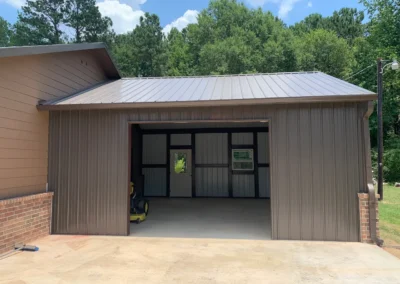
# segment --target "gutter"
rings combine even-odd
[[[377,238],[376,232],[377,228],[376,221],[377,217],[376,212],[376,208],[378,201],[376,197],[375,189],[373,183],[372,179],[371,152],[370,144],[369,137],[370,139],[369,132],[369,118],[372,113],[374,109],[374,106],[372,102],[368,102],[368,108],[363,117],[364,123],[364,136],[365,142],[366,166],[367,188],[367,192],[369,196],[369,224],[371,240],[379,246],[382,246],[384,241],[381,239]]]

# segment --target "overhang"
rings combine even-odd
[[[274,104],[301,103],[328,102],[369,101],[376,99],[376,94],[370,91],[320,72],[302,72],[294,73],[258,74],[219,76],[189,77],[137,78],[126,78],[95,87],[60,100],[50,101],[45,102],[38,106],[39,110],[86,109],[147,108],[212,106],[243,105]]]

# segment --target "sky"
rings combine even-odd
[[[147,12],[157,14],[160,18],[161,24],[164,29],[164,33],[168,33],[174,26],[180,30],[187,26],[188,24],[197,22],[197,16],[200,11],[208,6],[209,0],[97,0],[97,4],[101,13],[105,16],[109,16],[113,21],[113,28],[118,33],[123,33],[131,30],[138,24],[140,16]],[[308,15],[314,13],[319,13],[325,16],[331,15],[333,11],[338,10],[343,7],[355,7],[361,10],[365,9],[357,2],[360,0],[239,0],[252,9],[260,7],[265,11],[270,10],[287,24],[291,25],[303,19]],[[26,0],[0,0],[0,16],[12,23],[16,22],[18,11]]]

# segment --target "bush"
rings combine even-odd
[[[384,180],[387,182],[399,182],[400,180],[400,149],[390,149],[386,151],[385,151],[383,156],[384,160],[384,165],[383,170]]]

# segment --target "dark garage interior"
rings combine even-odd
[[[150,207],[146,221],[139,224],[131,221],[130,236],[144,237],[209,238],[244,239],[271,239],[270,180],[269,157],[269,134],[268,121],[232,122],[165,123],[131,124],[131,180],[134,184],[137,198],[144,198],[149,201]]]

